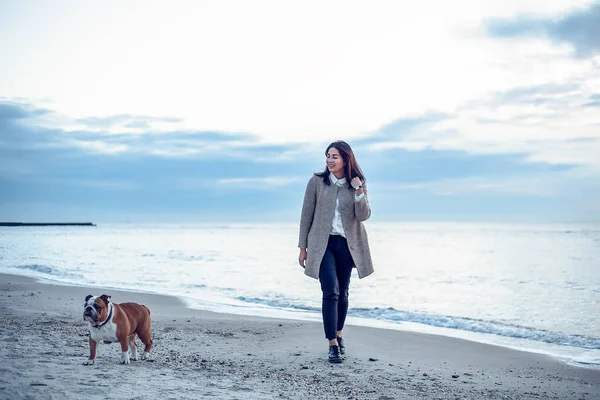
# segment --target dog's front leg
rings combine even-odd
[[[122,353],[122,357],[121,364],[130,364],[129,351],[128,341],[128,337],[129,336],[125,335],[118,338],[121,345]]]
[[[93,365],[95,361],[96,355],[96,350],[97,342],[95,341],[90,337],[89,340],[90,354],[89,359],[84,362],[83,365]]]

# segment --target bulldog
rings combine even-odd
[[[119,304],[111,302],[111,296],[104,294],[99,297],[88,295],[85,299],[83,314],[83,319],[89,323],[89,338],[90,354],[89,359],[82,365],[93,365],[96,357],[96,347],[98,342],[109,343],[119,341],[122,351],[121,364],[130,364],[129,350],[131,346],[131,360],[137,360],[137,354],[136,333],[145,346],[142,361],[147,359],[153,344],[151,337],[151,322],[150,311],[146,306],[131,302]]]

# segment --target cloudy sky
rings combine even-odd
[[[306,181],[324,166],[324,149],[331,140],[344,139],[352,145],[368,180],[374,220],[563,221],[600,221],[600,2],[584,0],[544,0],[372,1],[106,1],[100,2],[3,0],[0,9],[0,221],[79,220],[101,222],[146,221],[298,221]]]

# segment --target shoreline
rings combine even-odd
[[[347,315],[346,326],[358,326],[376,329],[383,329],[420,334],[434,335],[504,348],[519,351],[547,356],[566,364],[576,367],[596,369],[600,369],[600,361],[595,356],[593,361],[589,361],[588,349],[566,346],[545,342],[538,342],[531,339],[506,336],[499,336],[492,333],[486,333],[456,329],[407,321],[400,324],[384,320],[364,318],[360,316]],[[310,322],[321,322],[320,313],[273,308],[273,309],[248,306],[244,307],[236,307],[229,305],[218,307],[211,307],[209,303],[198,303],[197,299],[157,292],[129,288],[111,287],[105,290],[135,293],[147,295],[167,296],[177,298],[185,308],[202,312],[210,312],[227,315]],[[25,277],[36,280],[44,284],[71,287],[92,287],[81,284],[61,281],[49,278],[0,272],[0,277],[5,274],[11,276]],[[580,350],[579,354],[574,354],[572,349]]]
[[[344,364],[334,365],[327,363],[327,345],[320,322],[220,313],[187,308],[183,300],[170,296],[37,282],[35,278],[0,274],[0,343],[0,398],[48,398],[75,399],[84,396],[92,398],[165,398],[282,399],[344,398],[363,399],[429,398],[492,399],[520,398],[593,399],[600,397],[600,370],[567,364],[549,356],[461,339],[424,333],[351,325],[344,330],[348,351]],[[148,362],[139,361],[128,365],[119,365],[120,351],[118,344],[100,345],[96,365],[85,367],[81,365],[88,355],[87,328],[81,317],[84,295],[110,293],[114,302],[136,301],[151,308],[155,344]],[[90,382],[90,376],[103,375]]]

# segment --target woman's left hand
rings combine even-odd
[[[359,177],[354,177],[351,182],[351,186],[354,188],[361,186],[362,186],[362,182]]]

